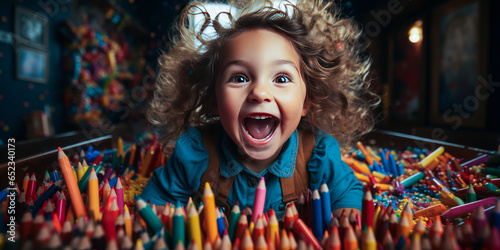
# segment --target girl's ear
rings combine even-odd
[[[305,101],[304,101],[302,113],[302,117],[306,116],[309,110],[310,106],[309,99],[308,101],[307,96]]]

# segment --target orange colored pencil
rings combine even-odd
[[[327,243],[327,249],[334,250],[340,250],[341,248],[341,243],[339,235],[338,227],[337,226],[333,226],[330,231],[329,236]]]
[[[252,239],[250,235],[250,231],[247,229],[246,228],[243,236],[241,240],[241,243],[239,249],[244,250],[254,250],[254,245]]]
[[[268,246],[265,239],[264,235],[260,235],[256,241],[255,248],[255,250],[268,250]]]
[[[71,201],[72,207],[76,216],[76,218],[85,217],[87,216],[84,205],[82,197],[73,173],[71,165],[67,156],[59,146],[58,151],[58,160],[63,176],[65,182],[68,190]]]
[[[280,246],[280,250],[290,250],[290,243],[289,238],[285,229],[282,229],[281,239]]]
[[[256,222],[253,232],[252,231],[253,236],[252,238],[253,242],[257,243],[258,238],[261,236],[265,235],[265,230],[262,215],[259,215]]]
[[[103,205],[107,204],[107,201],[111,191],[111,187],[110,187],[108,179],[105,179],[105,183],[102,190],[102,197],[103,195],[102,203]]]
[[[30,178],[29,174],[27,172],[23,180],[23,185],[22,185],[24,193],[25,192],[27,192],[29,182]]]
[[[204,193],[202,198],[204,206],[204,216],[206,227],[207,234],[207,238],[209,238],[211,243],[214,244],[218,234],[217,225],[215,214],[215,202],[214,195],[210,187],[210,186],[209,182],[205,183]]]
[[[137,147],[135,143],[130,147],[130,156],[128,164],[130,166],[132,166],[135,158],[136,147]]]
[[[343,243],[343,245],[344,249],[349,250],[354,250],[358,249],[358,242],[355,234],[353,229],[349,224],[349,226],[344,236]]]
[[[372,158],[365,147],[364,146],[362,142],[358,141],[357,144],[358,149],[360,150],[365,157],[366,160],[369,165],[373,166],[373,160]]]

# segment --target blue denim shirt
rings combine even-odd
[[[219,123],[217,138],[222,138],[218,144],[218,148],[221,174],[226,177],[235,177],[234,182],[229,194],[228,203],[232,206],[238,201],[241,208],[252,207],[257,184],[263,175],[266,183],[266,199],[264,212],[271,208],[276,212],[278,219],[284,215],[284,207],[282,203],[282,195],[279,177],[289,177],[293,175],[298,145],[298,131],[294,132],[282,148],[282,153],[274,163],[260,173],[255,173],[246,168],[237,158],[237,146],[224,131]],[[202,143],[202,134],[197,128],[191,127],[179,138],[175,150],[164,167],[155,170],[152,177],[140,196],[145,199],[149,199],[152,204],[165,205],[166,202],[176,203],[178,201],[186,205],[188,199],[199,189],[201,176],[207,169],[209,157],[207,152]],[[307,165],[310,176],[310,187],[314,186],[318,187],[323,179],[327,182],[330,192],[332,210],[347,207],[361,209],[362,205],[363,187],[351,170],[341,159],[339,144],[334,138],[323,132],[315,134],[316,143],[312,156]]]

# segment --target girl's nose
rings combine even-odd
[[[253,82],[251,91],[248,96],[247,100],[250,102],[260,103],[265,102],[271,102],[273,98],[272,93],[271,95],[269,83],[266,83],[262,81]]]

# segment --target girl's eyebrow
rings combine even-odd
[[[287,60],[276,60],[272,62],[273,67],[274,66],[283,65],[289,65],[293,67],[297,72],[301,72],[298,69],[297,65],[293,61]],[[222,69],[222,71],[224,71],[229,67],[233,65],[248,67],[249,65],[245,61],[241,60],[234,60],[226,63]]]
[[[287,60],[275,60],[273,63],[273,65],[289,65],[293,67],[298,73],[299,71],[297,66],[293,61]]]

